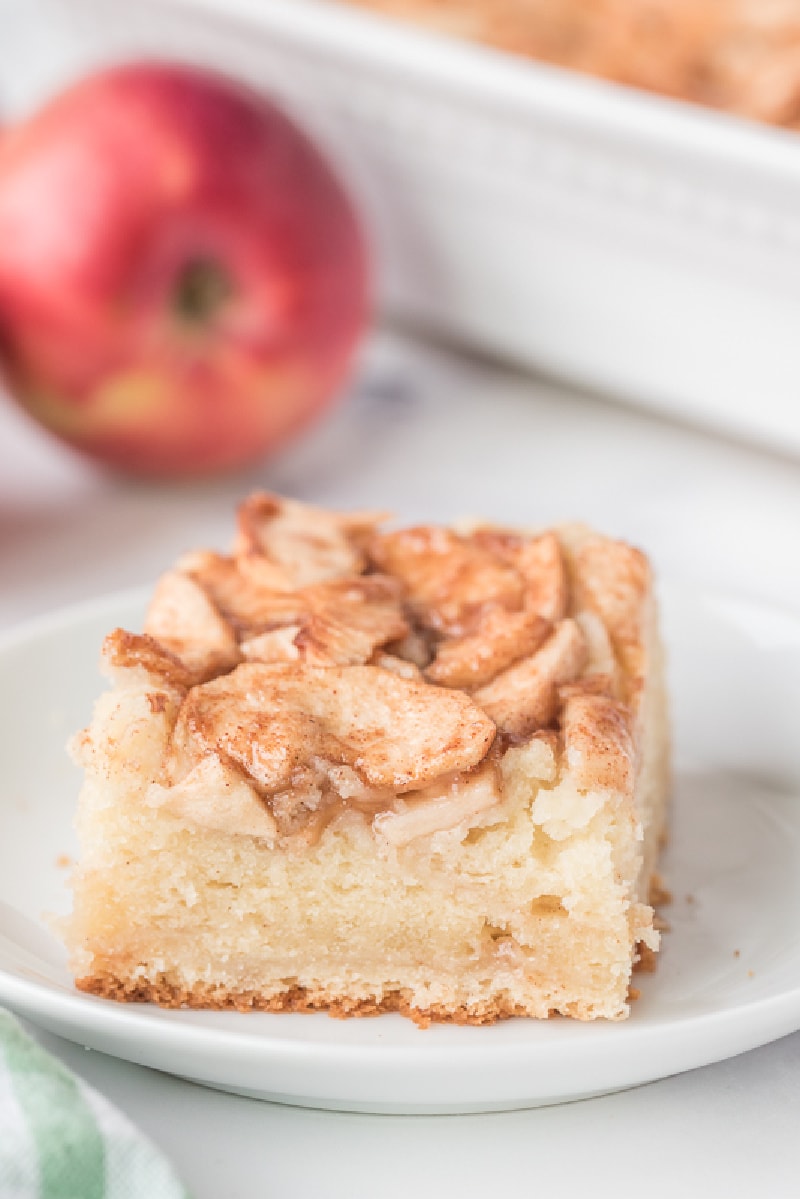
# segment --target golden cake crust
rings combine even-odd
[[[77,989],[119,1002],[152,1003],[168,1008],[279,1012],[310,1014],[323,1011],[335,1018],[370,1017],[388,1013],[398,1013],[409,1018],[421,1028],[426,1028],[432,1023],[450,1023],[460,1025],[484,1025],[508,1018],[527,1014],[521,1005],[494,1000],[473,1008],[463,1006],[451,1009],[441,1005],[432,1005],[426,1008],[415,1007],[402,992],[393,991],[380,998],[355,999],[323,991],[296,986],[269,997],[258,991],[236,991],[223,987],[201,984],[187,989],[161,980],[156,982],[126,981],[108,976],[95,976],[76,980]]]
[[[311,1014],[323,1012],[336,1019],[367,1018],[397,1012],[425,1030],[432,1024],[451,1024],[463,1026],[484,1026],[515,1017],[530,1016],[530,1011],[520,1004],[496,999],[471,1007],[463,1006],[452,1008],[436,1004],[423,1008],[414,1006],[403,992],[392,992],[380,998],[357,999],[296,986],[276,995],[267,996],[257,991],[232,991],[225,988],[206,985],[185,988],[160,981],[155,983],[128,981],[105,977],[77,979],[76,985],[79,990],[118,1002],[151,1003],[170,1009],[231,1010],[239,1012],[261,1011],[275,1013]],[[559,1015],[584,1017],[583,1005],[575,1003],[570,1010],[555,1007],[539,1013],[541,1019]],[[629,997],[634,1000],[640,996],[637,988],[629,988]]]

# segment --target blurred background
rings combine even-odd
[[[790,2],[623,0],[501,1],[151,0],[123,9],[107,0],[0,0],[0,243],[0,351],[9,399],[3,401],[0,480],[5,618],[9,621],[68,600],[152,577],[191,539],[225,543],[233,500],[259,485],[342,506],[379,504],[409,519],[474,513],[534,523],[580,515],[640,541],[673,572],[719,577],[763,593],[794,591],[781,548],[791,541],[798,513],[795,460],[799,451],[800,165],[795,128],[800,110],[800,5]],[[215,119],[215,96],[191,93],[193,69],[221,71],[220,88],[248,85],[242,118]],[[107,69],[133,60],[177,77],[125,87]],[[263,96],[275,104],[238,138]]]

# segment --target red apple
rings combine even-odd
[[[0,363],[11,390],[35,417],[71,444],[106,462],[138,473],[193,474],[237,466],[280,444],[330,401],[346,374],[366,313],[367,277],[365,248],[357,216],[346,194],[313,145],[274,104],[222,76],[184,65],[145,63],[113,68],[80,82],[0,140]]]

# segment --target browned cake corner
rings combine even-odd
[[[157,585],[142,634],[116,629],[106,640],[102,660],[112,683],[73,749],[86,774],[77,817],[81,852],[67,937],[78,987],[110,998],[188,1006],[360,1015],[397,1010],[424,1025],[435,1019],[480,1024],[511,1015],[619,1018],[627,1014],[632,966],[649,961],[659,945],[648,895],[664,830],[669,739],[650,565],[638,550],[575,526],[533,534],[487,526],[453,529],[429,525],[386,531],[383,513],[336,514],[260,493],[241,505],[233,553],[195,552],[185,555]]]

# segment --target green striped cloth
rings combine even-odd
[[[5,1199],[188,1199],[187,1193],[161,1154],[124,1116],[29,1037],[14,1017],[0,1008],[0,1198]]]

